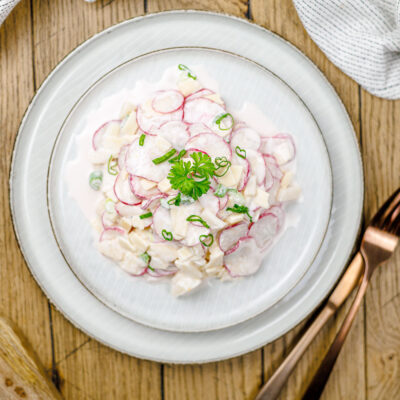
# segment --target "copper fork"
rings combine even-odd
[[[386,202],[375,215],[365,232],[361,246],[361,250],[356,255],[322,309],[296,345],[260,391],[255,400],[272,400],[276,399],[302,355],[327,321],[331,318],[349,296],[362,277],[361,283],[355,299],[342,327],[329,350],[303,399],[307,400],[318,399],[324,388],[334,364],[360,305],[370,279],[375,268],[392,255],[397,244],[400,227],[400,187]]]

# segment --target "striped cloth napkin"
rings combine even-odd
[[[392,99],[400,98],[400,0],[293,0],[298,13],[306,29],[312,38],[327,56],[335,64],[362,86],[366,90],[377,96]],[[0,0],[0,26],[5,19],[19,0]]]

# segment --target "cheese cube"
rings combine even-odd
[[[173,206],[170,210],[172,226],[172,231],[174,238],[179,240],[184,238],[186,236],[188,225],[188,221],[186,220],[187,216],[185,212],[183,212],[183,210],[178,207]]]
[[[186,293],[192,290],[198,286],[199,286],[201,282],[201,278],[194,278],[191,276],[181,272],[179,272],[172,278],[171,283],[171,294],[177,297]]]
[[[104,137],[116,136],[115,137],[119,136],[120,130],[120,126],[119,122],[112,122],[107,125]]]
[[[116,261],[118,261],[122,260],[124,255],[124,251],[120,245],[119,244],[118,239],[113,239],[111,240],[104,240],[99,242],[97,246],[98,246],[98,250],[104,255]]]
[[[171,189],[171,185],[169,180],[167,179],[169,178],[165,178],[158,183],[158,188],[161,192],[165,193],[167,192]]]
[[[142,230],[146,228],[148,224],[148,221],[145,219],[140,219],[140,215],[136,215],[131,217],[131,223],[133,227],[138,229]]]
[[[298,185],[294,185],[286,188],[281,188],[278,192],[277,196],[277,200],[282,202],[291,201],[295,200],[299,198],[301,194],[301,189]]]
[[[162,260],[168,263],[172,262],[178,258],[178,256],[177,247],[174,245],[166,243],[153,243],[148,251],[149,255],[160,258]]]
[[[137,248],[134,246],[132,244],[126,237],[120,236],[118,239],[118,241],[121,247],[124,249],[134,253],[137,252]]]
[[[186,274],[191,276],[194,278],[202,278],[202,273],[199,269],[192,261],[193,260],[188,260],[182,261],[184,260],[176,259],[175,264],[181,271],[186,273]]]
[[[206,268],[213,267],[218,267],[223,265],[223,260],[224,254],[218,246],[216,246],[210,250],[209,262],[206,264]]]
[[[292,153],[290,148],[288,144],[287,143],[283,143],[281,144],[275,148],[273,154],[277,161],[279,165],[284,164],[289,161],[292,156]]]
[[[157,186],[157,182],[152,181],[142,178],[140,180],[140,184],[143,189],[147,191]]]
[[[186,96],[200,89],[201,87],[200,83],[196,80],[190,79],[192,78],[185,77],[179,82],[178,83],[178,88],[183,95]]]
[[[201,212],[201,218],[203,218],[207,223],[210,227],[210,229],[221,229],[225,227],[226,225],[224,221],[220,219],[210,210],[206,208]]]
[[[220,96],[218,95],[220,94],[215,93],[211,94],[207,96],[204,97],[207,98],[218,104],[223,105],[224,105],[224,103]]]
[[[162,153],[161,155],[165,154],[172,146],[171,145],[167,140],[160,136],[157,136],[155,141],[155,145],[160,152]]]
[[[232,165],[229,169],[227,173],[223,176],[219,178],[218,177],[219,184],[220,183],[225,186],[230,187],[235,187],[239,183],[241,175],[243,170],[243,166],[236,165]]]
[[[144,268],[146,267],[146,263],[138,254],[126,253],[125,253],[123,260],[120,264],[121,268],[127,272],[133,274],[138,274],[142,273]]]
[[[130,102],[126,102],[122,105],[119,117],[122,120],[124,118],[133,111],[137,110],[136,109],[136,106]]]
[[[257,186],[256,175],[255,177],[254,175],[250,177],[248,181],[244,191],[244,195],[247,197],[255,196],[257,193]]]
[[[269,208],[269,193],[268,193],[263,190],[259,188],[257,188],[257,193],[254,199],[255,204],[261,207],[266,209]]]
[[[245,217],[245,215],[244,214],[240,214],[232,213],[234,214],[230,214],[225,220],[225,221],[228,225],[232,225],[242,221]]]
[[[122,126],[121,133],[124,135],[134,135],[136,132],[138,128],[136,116],[136,112],[131,112],[127,118],[124,122]]]
[[[284,188],[288,187],[292,182],[293,180],[293,172],[291,171],[286,171],[283,176],[281,182],[281,187]]]
[[[177,252],[178,258],[181,260],[186,260],[193,256],[193,251],[188,247],[181,247]]]
[[[132,222],[131,219],[132,218],[124,217],[120,219],[120,224],[122,228],[128,231],[129,231],[132,226]]]
[[[148,248],[150,244],[148,241],[143,238],[143,236],[134,231],[133,230],[130,234],[129,232],[128,238],[130,242],[136,250],[137,252],[141,254],[145,252]]]

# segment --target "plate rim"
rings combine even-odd
[[[165,15],[177,15],[184,14],[201,15],[226,18],[256,29],[266,36],[271,36],[278,41],[289,47],[303,59],[319,76],[331,93],[337,104],[342,110],[342,114],[347,126],[352,133],[351,137],[357,158],[357,164],[359,168],[359,211],[356,216],[357,225],[352,236],[351,246],[342,257],[347,260],[353,251],[353,247],[361,227],[362,207],[365,193],[364,186],[364,174],[360,148],[352,122],[341,99],[330,82],[321,71],[304,53],[291,43],[273,32],[246,19],[220,12],[189,10],[171,10],[134,17],[113,25],[106,29],[93,35],[73,49],[64,57],[59,62],[50,72],[32,97],[23,116],[13,145],[12,158],[9,174],[9,205],[14,233],[19,247],[30,272],[41,289],[54,306],[66,319],[83,332],[107,346],[129,355],[144,359],[161,362],[184,364],[194,363],[199,364],[227,359],[247,353],[263,346],[282,336],[291,330],[312,313],[324,300],[337,281],[346,266],[346,261],[332,279],[328,286],[326,296],[322,297],[317,303],[313,303],[305,313],[299,313],[290,325],[267,339],[252,346],[217,357],[205,357],[198,360],[179,360],[168,358],[150,356],[127,350],[101,337],[97,334],[92,333],[70,315],[59,308],[53,296],[45,288],[27,258],[27,252],[21,238],[16,217],[14,202],[15,191],[13,181],[15,175],[16,159],[15,155],[20,146],[21,136],[20,134],[26,123],[28,116],[39,96],[55,73],[63,66],[65,62],[77,52],[102,35],[112,31],[117,28],[133,22]]]

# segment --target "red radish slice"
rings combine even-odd
[[[222,251],[227,254],[231,251],[241,238],[247,236],[248,230],[248,223],[241,222],[225,228],[220,232],[218,240],[219,246]]]
[[[120,171],[124,169],[125,169],[125,161],[127,152],[129,148],[129,145],[125,145],[121,147],[118,157],[118,167]]]
[[[129,176],[123,171],[118,174],[114,183],[114,193],[118,200],[122,203],[129,206],[137,205],[141,203],[141,199],[135,196],[131,189],[129,181]]]
[[[142,272],[141,272],[137,274],[133,274],[135,273],[128,272],[129,274],[130,275],[135,277],[139,277],[145,275],[147,273],[148,269],[148,267],[144,267],[146,268],[143,268]]]
[[[114,239],[119,236],[125,234],[125,232],[122,228],[118,227],[106,227],[102,232],[100,236],[99,241],[107,240],[111,240]]]
[[[178,268],[161,269],[157,269],[151,270],[149,267],[147,271],[147,272],[149,276],[156,277],[156,278],[161,277],[170,276],[175,274],[178,272]]]
[[[129,180],[131,190],[137,197],[142,199],[147,200],[153,197],[161,194],[157,187],[155,187],[149,190],[145,190],[142,185],[141,181],[141,177],[130,175]]]
[[[122,217],[130,217],[143,214],[143,210],[139,205],[133,206],[129,206],[120,202],[119,202],[115,204],[115,209],[118,215]]]
[[[219,211],[220,211],[226,208],[229,200],[229,196],[227,195],[223,196],[225,197],[219,198],[218,197],[219,207]]]
[[[155,182],[159,182],[167,176],[170,170],[171,164],[167,162],[155,165],[152,160],[165,154],[165,151],[161,151],[157,146],[157,139],[152,136],[147,136],[142,147],[140,146],[137,140],[130,144],[126,157],[126,170],[132,175],[138,176]]]
[[[279,165],[284,165],[294,160],[296,153],[296,149],[294,141],[291,135],[281,133],[276,135],[262,138],[262,143],[260,149],[260,151],[264,154],[268,155],[283,154],[283,162]]]
[[[152,101],[152,107],[156,112],[164,114],[168,114],[176,111],[181,108],[184,102],[184,97],[182,93],[176,90],[163,90],[156,92],[154,97]]]
[[[144,201],[143,202],[141,206],[140,206],[142,210],[145,210],[149,208],[152,204],[155,201],[168,196],[169,195],[161,193],[159,194],[154,196]]]
[[[264,183],[266,175],[266,165],[263,157],[262,154],[257,151],[250,149],[249,148],[246,152],[247,157],[245,158],[249,161],[250,165],[252,174],[254,174],[255,175],[257,180],[257,184],[260,185]]]
[[[283,176],[283,173],[279,166],[277,161],[274,156],[270,155],[264,155],[264,158],[267,169],[269,170],[272,177],[276,180],[280,182]]]
[[[104,229],[110,228],[114,226],[115,226],[115,224],[113,220],[114,215],[107,212],[103,212],[101,219],[102,225]]]
[[[280,229],[280,225],[278,217],[274,213],[270,212],[265,212],[259,217],[258,221],[251,225],[249,231],[249,235],[254,238],[259,248],[264,248],[275,238],[278,233]]]
[[[94,133],[92,139],[92,146],[95,151],[100,149],[102,145],[103,141],[104,135],[108,126],[112,123],[121,123],[121,120],[110,120],[101,125]]]
[[[209,229],[204,227],[205,226],[196,226],[195,224],[189,223],[188,226],[185,238],[181,240],[181,243],[187,246],[191,247],[199,244],[200,242],[200,236],[203,235],[207,235],[211,232],[210,231]]]
[[[176,111],[171,113],[165,114],[156,113],[152,114],[146,114],[142,107],[143,106],[139,106],[137,110],[136,119],[137,117],[137,123],[140,129],[145,133],[149,135],[153,135],[154,136],[156,132],[160,127],[163,124],[170,121],[181,121],[183,117],[183,110],[179,109]]]
[[[192,100],[194,99],[203,97],[215,94],[215,92],[209,89],[205,88],[204,88],[186,96],[186,101]]]
[[[199,198],[199,202],[202,207],[205,208],[209,209],[212,213],[217,214],[219,210],[219,199],[211,192],[213,191],[210,191],[200,197]]]
[[[260,135],[254,130],[248,127],[237,129],[233,132],[230,144],[234,152],[237,146],[242,149],[248,149],[257,150],[260,148],[261,140]]]
[[[214,133],[202,133],[190,138],[186,144],[186,149],[196,149],[203,152],[207,153],[211,158],[222,157],[226,157],[228,161],[231,159],[232,155],[230,147],[221,137]]]
[[[186,143],[190,136],[187,125],[181,121],[171,121],[163,124],[157,132],[158,135],[168,140],[175,149],[179,150],[183,149]]]
[[[211,129],[204,124],[202,123],[195,123],[191,124],[188,124],[188,131],[190,135],[190,136],[194,136],[200,133],[208,132],[212,132]]]
[[[244,276],[254,274],[260,267],[263,255],[262,254],[257,246],[255,239],[251,237],[241,238],[235,250],[229,254],[224,256],[224,260],[225,266],[229,273],[234,277]]]
[[[238,191],[240,191],[244,190],[247,184],[250,177],[250,173],[251,169],[249,161],[240,157],[239,157],[235,154],[233,154],[232,159],[232,164],[235,165],[239,165],[243,167],[243,169],[241,177],[237,187]]]
[[[171,218],[170,211],[161,206],[159,206],[153,213],[153,217],[152,226],[155,233],[164,241],[165,239],[163,238],[162,231],[164,230],[168,232],[172,232],[172,223]]]

